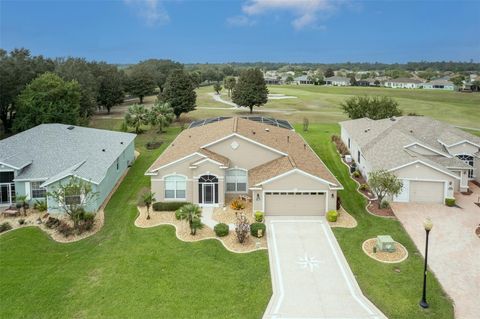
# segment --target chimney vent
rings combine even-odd
[[[107,149],[102,149],[102,152],[105,152],[106,150]]]

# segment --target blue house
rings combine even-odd
[[[93,191],[97,194],[94,201],[89,202],[85,210],[92,212],[96,212],[106,199],[118,181],[135,159],[134,152],[134,144],[135,134],[126,133],[60,124],[43,124],[0,141],[0,208],[10,206],[15,203],[15,196],[25,195],[32,206],[37,201],[46,201],[49,213],[62,212],[61,207],[51,198],[47,194],[72,177],[79,178],[91,184]],[[83,194],[78,194],[78,201]]]

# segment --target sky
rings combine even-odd
[[[346,62],[367,62],[402,63],[410,61],[439,61],[444,60],[480,62],[480,0],[461,1],[429,0],[217,0],[61,0],[54,1],[34,0],[0,0],[0,47],[6,50],[21,47],[29,48],[33,54],[54,57],[73,56],[122,64],[134,63],[150,58],[167,58],[186,63],[209,63],[265,61],[270,62],[312,62],[323,63]]]

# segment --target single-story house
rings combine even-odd
[[[281,78],[274,77],[270,77],[266,76],[264,78],[266,84],[269,85],[277,85],[282,84],[282,82]]]
[[[372,78],[367,78],[365,79],[360,79],[356,81],[356,86],[377,86],[381,83],[378,81],[376,85],[376,80]]]
[[[326,85],[335,86],[348,86],[351,84],[349,78],[338,76],[331,76],[333,77],[329,77],[325,78],[325,83]]]
[[[62,124],[43,124],[30,129],[0,141],[0,206],[9,206],[15,203],[15,196],[26,196],[28,201],[33,204],[37,201],[46,201],[50,213],[61,212],[61,207],[47,194],[72,177],[79,178],[91,184],[93,190],[97,195],[94,201],[88,203],[87,211],[96,212],[108,196],[117,182],[134,160],[134,144],[135,134],[96,129]],[[78,201],[83,194],[78,194]],[[73,196],[70,200],[76,200]]]
[[[262,211],[269,215],[324,215],[326,211],[336,209],[337,191],[343,187],[301,136],[297,133],[287,121],[255,116],[253,117],[221,117],[193,122],[188,129],[181,132],[145,173],[151,177],[151,189],[158,201],[181,201],[190,202],[203,206],[219,207],[228,204],[229,199],[239,196],[245,196],[251,199],[254,211]]]
[[[395,79],[390,79],[385,81],[384,84],[385,87],[394,88],[402,88],[415,89],[420,88],[423,82],[421,80],[409,78],[399,78]]]
[[[446,198],[453,198],[455,192],[467,191],[469,180],[480,181],[480,138],[463,131],[445,123],[424,116],[406,116],[402,117],[376,120],[364,118],[341,122],[341,136],[342,140],[348,148],[358,168],[367,179],[368,173],[382,169],[388,170],[395,173],[403,182],[402,193],[392,200],[400,202],[432,202],[443,203]]]
[[[296,85],[310,84],[314,84],[314,80],[313,82],[310,77],[306,75],[304,75],[294,78],[294,83],[298,84]]]
[[[451,91],[455,90],[455,86],[452,82],[445,79],[436,79],[438,80],[433,80],[429,82],[422,84],[422,87],[425,89],[446,90],[450,90]]]

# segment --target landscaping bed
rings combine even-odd
[[[348,228],[353,228],[357,226],[357,222],[354,217],[347,212],[343,207],[340,207],[339,211],[338,209],[339,215],[336,222],[332,222],[328,221],[328,222],[331,227]]]
[[[386,217],[395,218],[395,215],[393,211],[390,206],[390,204],[388,207],[384,208],[379,208],[378,205],[378,200],[373,200],[371,201],[370,201],[367,207],[367,209],[371,214],[382,217]]]
[[[217,221],[222,223],[229,224],[234,224],[236,221],[236,214],[239,212],[243,212],[247,218],[250,223],[256,222],[252,212],[252,203],[248,201],[242,201],[245,206],[245,208],[241,210],[237,210],[233,209],[230,205],[231,201],[228,201],[224,207],[218,207],[214,208],[214,210],[212,218]]]
[[[406,248],[401,244],[395,241],[395,252],[374,251],[374,247],[376,246],[377,238],[372,238],[367,240],[362,244],[362,248],[365,254],[366,254],[373,259],[385,263],[398,263],[403,261],[408,258],[408,252]]]

